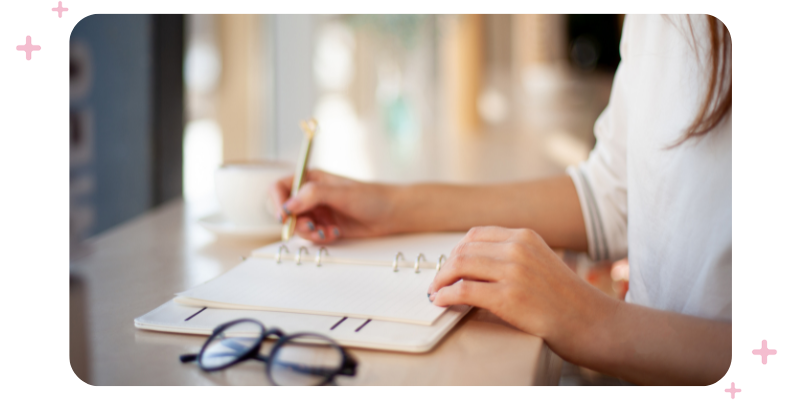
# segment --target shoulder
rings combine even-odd
[[[629,15],[625,17],[621,41],[620,52],[623,57],[694,57],[698,54],[702,54],[708,50],[708,21],[705,15]]]

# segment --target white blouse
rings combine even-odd
[[[566,170],[574,182],[579,196],[589,243],[589,253],[593,258],[614,260],[628,257],[630,266],[630,283],[626,301],[651,307],[702,317],[729,321],[731,316],[732,216],[732,161],[731,114],[706,135],[670,149],[684,134],[699,110],[706,92],[710,72],[707,67],[708,44],[708,25],[704,16],[692,16],[691,30],[685,16],[629,15],[625,20],[620,47],[621,61],[615,76],[609,104],[597,120],[594,128],[597,142],[587,161]]]

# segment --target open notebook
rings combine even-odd
[[[371,239],[345,240],[329,245],[324,249],[298,237],[255,250],[247,260],[215,279],[196,287],[178,294],[174,301],[185,306],[299,313],[398,322],[431,326],[447,309],[435,306],[427,299],[427,289],[436,273],[438,265],[463,236],[463,232],[407,235]]]

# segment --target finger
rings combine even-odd
[[[499,242],[511,240],[528,241],[542,239],[534,230],[524,228],[512,229],[494,226],[485,226],[483,227],[473,227],[462,240],[462,242]]]
[[[333,227],[318,227],[313,231],[309,231],[297,232],[298,235],[303,238],[311,241],[316,244],[327,244],[335,241],[339,238],[332,232]]]
[[[306,175],[307,179],[307,182],[316,182],[328,184],[343,185],[347,185],[355,183],[355,181],[345,177],[337,175],[324,171],[316,169],[313,169],[308,171]]]
[[[302,186],[296,195],[288,199],[284,206],[285,211],[295,214],[300,214],[309,211],[318,206],[323,205],[329,205],[336,206],[343,202],[347,191],[342,187],[338,185],[332,185],[316,182],[308,182]]]
[[[296,231],[297,235],[316,244],[326,244],[334,241],[335,240],[331,235],[326,233],[324,228],[317,228],[312,231]]]
[[[317,244],[325,244],[330,243],[338,239],[341,235],[338,228],[330,224],[331,218],[326,214],[327,208],[314,209],[311,213],[303,214],[298,217],[296,228],[296,233],[300,236]]]
[[[325,235],[320,235],[319,232],[320,226],[311,212],[306,214],[302,214],[297,217],[297,221],[295,229],[295,234],[307,240],[309,240],[315,243],[325,243]]]
[[[276,213],[275,217],[281,221],[285,219],[286,215],[283,211],[282,206],[290,196],[292,181],[294,176],[287,176],[276,181],[269,189],[269,195]]]
[[[298,216],[296,222],[295,229],[298,233],[302,232],[311,234],[315,232],[317,228],[317,224],[315,220],[311,215],[307,214],[303,214]]]
[[[481,227],[472,227],[461,241],[462,242],[501,242],[507,240],[513,236],[515,230],[496,226],[483,226]]]
[[[435,277],[429,289],[429,293],[435,293],[443,287],[451,285],[460,280],[465,280],[494,282],[502,279],[506,269],[506,263],[490,257],[471,255],[458,255],[458,256],[448,259]]]
[[[499,285],[495,283],[480,282],[472,281],[460,281],[452,285],[441,288],[438,292],[430,296],[434,305],[445,307],[452,305],[458,305],[462,304],[480,307],[492,310],[499,296],[498,289]]]
[[[314,221],[309,214],[298,215],[295,227],[294,234],[300,237],[313,242],[315,238],[316,226]]]
[[[460,256],[480,256],[502,261],[523,261],[530,252],[526,243],[512,239],[502,242],[460,242],[451,252],[447,260],[454,259]]]
[[[306,182],[312,182],[331,183],[336,182],[337,178],[340,178],[336,175],[334,175],[318,169],[312,169],[307,171],[305,176],[306,178]]]
[[[329,239],[333,241],[341,238],[341,231],[339,227],[335,222],[335,218],[333,217],[331,209],[325,206],[315,208],[312,212],[314,220],[316,221],[318,230],[322,230],[322,232],[317,232],[320,236],[321,240]]]
[[[291,212],[284,205],[290,197],[294,181],[294,175],[290,175],[280,179],[274,183],[270,189],[270,195],[277,214],[276,216],[282,223]],[[306,183],[311,182],[334,182],[341,177],[330,174],[320,170],[308,170],[305,176]]]
[[[452,249],[448,258],[448,259],[460,256],[484,256],[499,259],[505,259],[504,255],[508,253],[512,246],[514,248],[513,242],[489,242],[467,241],[465,242],[461,242]]]

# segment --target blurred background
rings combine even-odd
[[[607,103],[612,77],[619,60],[618,46],[623,16],[611,15],[93,15],[81,21],[72,33],[70,69],[71,204],[73,237],[84,238],[95,235],[164,202],[181,197],[189,201],[213,198],[213,171],[223,162],[267,159],[296,160],[302,136],[297,124],[302,119],[317,117],[321,127],[310,165],[361,180],[393,182],[437,181],[467,183],[519,180],[554,174],[584,159],[593,145],[593,122]]]
[[[196,219],[216,210],[213,173],[222,163],[249,160],[297,160],[302,136],[297,122],[314,116],[321,124],[309,165],[360,180],[402,183],[429,181],[460,183],[485,183],[529,179],[562,173],[567,166],[584,160],[594,144],[593,123],[608,102],[613,75],[619,61],[619,41],[624,15],[92,15],[79,22],[70,38],[70,238],[73,261],[89,250],[84,243],[167,202],[184,201],[190,217]],[[609,295],[624,295],[627,266],[593,265],[583,256],[567,255],[568,262],[590,280],[601,283]],[[583,374],[583,382],[603,383],[603,376]]]

